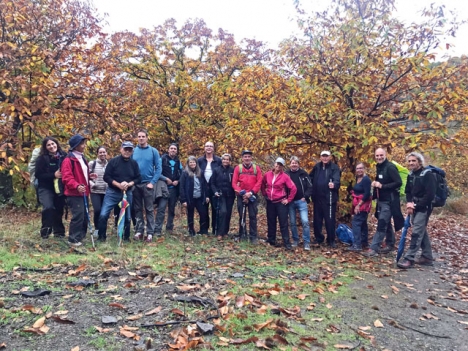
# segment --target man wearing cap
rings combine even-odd
[[[122,201],[124,192],[126,192],[127,200],[131,206],[133,199],[133,187],[141,182],[140,170],[136,161],[131,158],[134,147],[130,141],[125,141],[120,148],[121,155],[114,157],[109,161],[105,171],[103,179],[109,185],[106,191],[99,218],[98,241],[106,241],[107,223],[110,213],[117,204]],[[123,239],[128,241],[130,236],[130,220],[131,218],[129,209],[127,209],[125,219],[125,226]]]
[[[209,195],[210,201],[204,205],[206,208],[206,212],[208,215],[208,228],[210,223],[208,207],[211,206],[211,223],[213,235],[215,231],[215,224],[217,220],[216,206],[217,202],[217,198],[211,190],[211,177],[214,172],[217,168],[222,166],[222,161],[220,157],[214,154],[214,143],[211,141],[206,141],[204,148],[204,155],[198,158],[197,162],[204,177],[208,186],[209,191]]]
[[[299,212],[303,233],[302,233],[304,244],[304,250],[309,251],[310,249],[310,228],[308,216],[308,204],[310,201],[310,197],[312,193],[312,184],[307,172],[299,166],[299,158],[293,155],[290,160],[289,171],[286,171],[295,185],[297,189],[296,195],[289,206],[289,221],[291,228],[293,242],[292,243],[292,247],[298,247],[299,235],[296,223],[296,211]]]
[[[72,214],[72,216],[69,227],[69,244],[76,247],[81,246],[81,242],[84,238],[86,234],[88,223],[88,217],[86,213],[86,203],[90,191],[89,184],[89,171],[88,164],[83,154],[86,144],[86,138],[78,134],[70,138],[69,143],[69,152],[61,164],[62,180],[64,187],[64,195],[67,196],[67,202]]]
[[[312,197],[314,213],[313,221],[315,240],[313,244],[318,245],[322,244],[325,239],[322,230],[323,222],[325,222],[327,237],[327,244],[332,248],[336,247],[335,239],[336,211],[340,182],[341,173],[339,167],[331,161],[331,152],[327,150],[320,152],[320,162],[316,163],[313,169],[309,175],[312,183]]]
[[[247,232],[245,226],[246,221],[243,217],[244,207],[248,210],[249,216],[249,233],[251,243],[256,244],[258,240],[257,237],[257,219],[258,207],[256,195],[260,189],[262,181],[262,173],[260,167],[252,162],[252,152],[248,150],[244,150],[242,153],[242,163],[235,167],[232,181],[232,185],[237,197],[237,205],[240,219],[239,220],[239,236],[241,240],[245,240],[247,237]]]
[[[134,151],[132,158],[136,161],[139,167],[141,175],[141,183],[135,186],[133,193],[133,203],[136,221],[135,230],[135,240],[143,240],[145,229],[145,220],[143,214],[144,210],[146,217],[146,232],[147,236],[146,241],[151,242],[155,230],[154,209],[154,196],[155,186],[161,174],[161,160],[158,150],[148,144],[148,132],[144,129],[138,130],[138,144]]]
[[[292,249],[289,237],[288,224],[289,205],[293,200],[297,192],[297,188],[288,175],[284,173],[285,161],[282,157],[277,157],[273,170],[267,172],[263,177],[261,186],[261,190],[263,195],[267,201],[267,214],[268,236],[267,242],[272,246],[276,246],[276,237],[277,219],[278,219],[284,247],[287,251]]]

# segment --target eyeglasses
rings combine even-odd
[[[126,152],[131,152],[134,150],[131,148],[124,148],[123,150]]]
[[[211,145],[205,145],[205,147],[211,147],[211,148],[215,146]]]
[[[357,167],[356,170],[362,170],[365,168],[363,167]]]

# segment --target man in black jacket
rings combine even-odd
[[[395,231],[400,230],[404,221],[401,213],[399,195],[399,190],[402,184],[402,181],[397,168],[394,164],[387,160],[387,155],[385,149],[379,148],[375,150],[375,158],[377,162],[376,171],[376,180],[371,184],[374,189],[374,196],[377,200],[377,210],[376,215],[378,219],[377,230],[374,236],[369,250],[361,254],[368,257],[376,256],[380,253],[386,253],[395,250]],[[386,247],[381,250],[381,245],[385,236],[386,240]],[[395,227],[394,231],[391,220],[393,216]]]
[[[308,217],[308,204],[310,201],[310,197],[312,194],[312,184],[306,171],[299,167],[299,158],[293,155],[290,160],[290,170],[284,172],[289,175],[294,184],[296,185],[297,191],[293,201],[289,206],[289,218],[293,240],[292,247],[298,247],[299,237],[296,222],[296,211],[298,211],[300,215],[303,232],[304,250],[309,251],[310,249],[310,227]]]
[[[331,155],[330,151],[322,151],[320,155],[320,162],[317,163],[309,175],[312,182],[312,199],[314,206],[314,230],[315,240],[313,244],[318,245],[322,244],[325,238],[322,233],[323,220],[325,224],[327,235],[327,243],[331,248],[336,248],[335,238],[336,212],[340,182],[341,173],[339,168],[335,163],[331,162]]]
[[[222,163],[221,158],[215,155],[214,143],[211,141],[206,141],[204,148],[204,155],[198,158],[198,164],[205,179],[208,186],[209,197],[210,201],[205,204],[208,217],[208,228],[210,223],[208,207],[211,206],[212,217],[211,218],[211,225],[214,233],[216,219],[216,212],[214,195],[211,190],[211,185],[210,180],[212,175],[216,168],[221,167]]]
[[[168,208],[168,213],[166,225],[166,232],[171,233],[174,227],[173,221],[175,216],[175,209],[179,195],[179,181],[183,168],[178,157],[178,148],[177,144],[173,143],[168,147],[168,152],[161,157],[162,163],[162,172],[159,180],[166,182],[169,193],[169,198],[161,197],[156,199],[157,207],[157,214],[155,224],[155,235],[161,235],[162,228],[164,220],[166,207]]]
[[[106,237],[107,223],[110,213],[117,204],[122,200],[124,191],[126,193],[128,202],[131,205],[133,199],[132,192],[134,185],[141,183],[141,177],[139,167],[136,161],[131,158],[133,152],[134,146],[130,141],[125,141],[120,148],[121,155],[112,158],[108,163],[103,178],[108,185],[102,206],[99,219],[98,238],[99,241],[105,241]],[[130,234],[130,209],[127,209],[125,219],[124,240],[128,241]]]
[[[414,263],[422,265],[433,266],[433,259],[431,245],[427,230],[427,224],[432,211],[432,202],[435,196],[436,190],[436,182],[434,177],[430,170],[424,168],[424,158],[420,153],[412,152],[407,157],[408,168],[412,171],[409,175],[405,190],[407,203],[407,214],[412,216],[412,233],[410,246],[402,261],[398,263],[398,267],[406,269],[414,267]],[[420,259],[415,259],[415,255],[421,247],[422,253]]]

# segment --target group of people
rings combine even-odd
[[[174,227],[175,208],[178,201],[186,208],[189,235],[208,234],[210,229],[221,240],[229,233],[233,206],[236,201],[239,215],[239,239],[258,243],[257,221],[259,192],[265,197],[268,230],[267,243],[276,246],[276,234],[278,221],[283,245],[288,251],[299,245],[299,235],[296,216],[298,212],[301,223],[304,249],[309,251],[312,246],[327,243],[330,248],[336,248],[335,230],[341,171],[332,160],[331,151],[325,150],[320,153],[320,159],[309,174],[300,167],[300,159],[295,156],[291,157],[288,170],[284,158],[277,158],[272,169],[263,174],[261,168],[253,162],[253,153],[247,149],[242,152],[240,164],[233,167],[231,154],[216,156],[213,142],[205,143],[203,157],[189,156],[184,168],[178,157],[178,146],[172,143],[162,157],[155,147],[148,145],[148,133],[144,129],[138,131],[138,145],[128,141],[122,143],[119,155],[109,160],[106,147],[98,147],[96,159],[88,163],[83,155],[86,145],[86,138],[75,134],[69,141],[69,152],[64,152],[56,139],[48,136],[44,139],[36,162],[37,194],[42,207],[41,238],[48,238],[52,233],[57,237],[65,237],[65,229],[62,220],[66,200],[72,214],[68,239],[71,246],[80,246],[88,228],[88,196],[90,196],[94,214],[95,235],[99,241],[105,241],[109,215],[122,200],[125,194],[132,210],[126,211],[123,239],[129,240],[132,219],[135,232],[134,239],[150,242],[161,233],[167,209],[166,233],[171,233]],[[354,242],[349,251],[361,251],[369,246],[367,222],[373,199],[377,199],[376,215],[378,219],[377,229],[369,249],[361,254],[370,257],[395,250],[395,232],[402,228],[404,220],[400,207],[399,189],[403,184],[397,169],[387,158],[385,150],[380,148],[375,151],[377,166],[374,182],[367,175],[364,163],[356,164],[356,180],[353,190],[352,226]],[[421,154],[414,152],[406,157],[411,172],[406,187],[407,213],[413,217],[413,231],[410,248],[399,266],[407,269],[416,264],[432,264],[432,251],[426,227],[432,210],[431,203],[435,195],[435,180],[424,167],[424,160]],[[308,208],[309,201],[313,201],[313,226],[315,239],[311,242]],[[194,217],[195,209],[199,216],[199,231],[195,232]],[[422,247],[422,257],[416,260],[415,253]],[[326,238],[321,232],[325,223]],[[288,233],[291,226],[292,241]]]

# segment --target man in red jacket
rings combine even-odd
[[[83,154],[86,144],[86,138],[78,134],[72,137],[69,141],[69,153],[62,163],[61,167],[62,175],[62,179],[64,186],[64,193],[67,198],[67,203],[71,210],[72,216],[69,228],[69,242],[70,246],[77,247],[82,245],[81,241],[85,237],[88,224],[88,217],[86,213],[85,203],[90,192],[89,181],[89,171],[88,164]]]
[[[247,232],[245,226],[244,206],[248,209],[249,217],[249,228],[250,240],[252,244],[256,244],[258,242],[257,235],[257,220],[258,206],[256,196],[260,189],[262,178],[262,173],[260,167],[252,163],[252,152],[248,150],[244,150],[242,153],[242,164],[235,167],[232,182],[232,186],[237,196],[237,205],[239,213],[239,236],[241,240],[245,240],[247,237]]]

